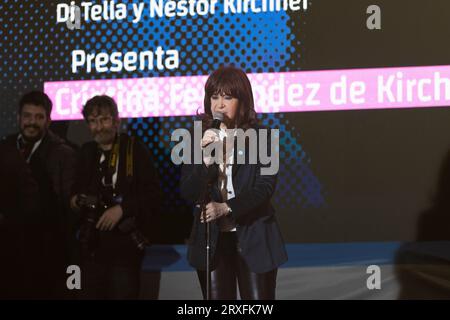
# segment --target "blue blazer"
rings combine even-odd
[[[232,169],[232,181],[236,197],[227,201],[237,225],[238,250],[252,272],[261,273],[271,271],[287,261],[287,255],[281,233],[275,215],[275,211],[271,203],[271,199],[276,187],[277,175],[261,175],[260,170],[263,166],[257,160],[257,164],[249,164],[248,157],[248,146],[245,151],[246,159],[245,164],[237,164],[237,144],[235,138],[234,153],[234,163]],[[180,188],[181,196],[195,205],[200,197],[201,189],[205,186],[208,173],[207,167],[203,164],[183,164],[182,169]],[[194,219],[191,233],[188,243],[188,259],[191,265],[197,269],[206,270],[206,248],[205,225],[200,222],[200,210],[198,206],[194,206]],[[215,262],[215,254],[220,230],[216,220],[211,225],[211,266],[214,270]],[[211,200],[217,202],[223,202],[217,183],[214,183],[210,195]],[[209,174],[217,175],[217,166],[213,166]],[[271,150],[269,145],[267,150]]]

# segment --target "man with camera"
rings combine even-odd
[[[132,137],[119,133],[120,123],[117,106],[114,100],[107,96],[95,96],[87,102],[83,109],[83,115],[95,141],[87,143],[82,147],[79,156],[71,206],[81,212],[81,225],[78,237],[80,242],[82,261],[81,270],[82,280],[81,299],[137,299],[139,295],[140,268],[148,236],[148,229],[151,223],[151,217],[159,212],[161,193],[156,170],[148,149]]]

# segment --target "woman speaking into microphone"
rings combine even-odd
[[[194,204],[194,221],[188,244],[188,260],[197,271],[204,298],[207,298],[207,247],[205,222],[210,224],[209,267],[211,271],[210,282],[210,299],[237,300],[237,284],[241,299],[255,300],[264,299],[275,299],[276,280],[278,267],[287,260],[286,251],[271,202],[276,186],[277,174],[261,175],[262,164],[257,159],[256,164],[247,160],[243,164],[237,161],[236,133],[248,130],[256,130],[256,136],[260,140],[251,85],[247,75],[241,70],[234,67],[221,67],[210,75],[205,85],[204,109],[205,113],[201,115],[202,119],[203,136],[201,142],[202,150],[214,142],[223,144],[223,161],[219,161],[219,165],[214,164],[210,157],[204,155],[202,164],[184,164],[182,168],[180,191],[183,198]],[[218,124],[212,115],[221,114],[223,118],[219,130],[211,130]],[[246,144],[244,150],[239,150],[239,156],[245,151],[245,158],[249,159],[249,149],[258,150]],[[206,197],[201,197],[209,180],[210,185]],[[207,203],[201,204],[202,199],[207,199]]]

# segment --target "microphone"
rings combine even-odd
[[[217,112],[213,113],[213,119],[210,130],[211,129],[219,130],[220,128],[220,126],[223,121],[224,117],[223,113],[220,113]],[[205,147],[210,144],[209,142]]]
[[[223,121],[224,116],[223,113],[215,112],[213,114],[213,121],[211,127],[211,129],[215,129],[219,130],[220,129],[220,125]],[[216,180],[218,176],[218,168],[217,164],[213,164],[208,167],[208,170],[207,181],[211,182],[212,181]],[[212,153],[212,154],[213,158],[215,155],[214,149]]]
[[[223,121],[224,116],[223,113],[222,113],[217,112],[213,113],[213,118],[212,127],[210,128],[215,129],[219,129],[220,127],[220,125]]]

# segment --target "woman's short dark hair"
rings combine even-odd
[[[233,66],[223,66],[213,72],[209,77],[205,85],[205,90],[204,105],[205,113],[200,116],[203,122],[203,129],[205,130],[211,127],[213,117],[211,109],[211,96],[218,94],[225,94],[238,99],[239,103],[236,118],[236,127],[238,128],[247,129],[255,126],[257,122],[256,113],[254,109],[254,101],[251,84],[245,72],[244,71]]]
[[[95,96],[87,101],[82,111],[83,116],[86,121],[88,116],[95,112],[99,113],[104,110],[105,110],[113,116],[113,118],[117,119],[119,115],[118,111],[118,107],[114,99],[106,95],[99,96]]]
[[[23,109],[24,105],[29,104],[37,106],[43,107],[45,111],[48,118],[50,117],[52,109],[52,102],[48,96],[43,92],[39,91],[31,91],[23,96],[20,100],[19,105],[19,115],[21,114]]]

